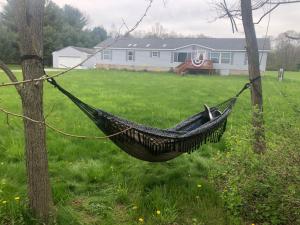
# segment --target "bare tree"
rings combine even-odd
[[[268,67],[274,70],[278,70],[278,68],[284,68],[285,70],[289,70],[294,71],[298,70],[298,65],[300,61],[300,37],[298,41],[297,38],[300,35],[294,31],[286,31],[285,33],[281,33],[275,38],[273,42],[274,42],[273,50],[270,54],[268,62]]]
[[[219,14],[219,18],[229,18],[231,23],[233,32],[238,30],[236,20],[242,20],[245,35],[246,39],[246,48],[248,57],[249,77],[252,84],[251,87],[251,98],[253,109],[253,117],[254,139],[253,147],[254,151],[260,153],[264,152],[266,148],[265,141],[265,137],[263,117],[263,101],[262,86],[260,70],[260,63],[257,40],[254,25],[260,23],[262,20],[279,6],[285,4],[298,3],[300,1],[296,0],[253,0],[255,1],[247,0],[242,0],[234,2],[229,5],[226,0],[222,0],[216,4]],[[256,22],[253,19],[253,11],[263,10],[262,14]]]
[[[30,121],[24,119],[25,147],[26,165],[27,171],[28,189],[29,205],[34,215],[45,223],[49,222],[50,211],[52,204],[52,200],[48,169],[48,165],[46,143],[45,133],[46,129],[44,124],[31,123]],[[42,77],[44,74],[42,59],[43,55],[43,27],[44,7],[45,1],[41,0],[12,0],[14,7],[16,24],[18,28],[19,44],[21,54],[23,57],[22,65],[23,77],[24,80],[30,80]],[[43,82],[33,82],[15,86],[21,98],[22,102],[23,115],[39,121],[44,121],[43,108]],[[12,82],[18,81],[15,75],[0,61],[0,66],[6,73]]]
[[[241,11],[243,24],[246,40],[248,60],[249,76],[250,80],[254,81],[251,86],[251,100],[254,107],[253,114],[254,141],[254,151],[259,152],[259,153],[265,151],[265,137],[263,121],[263,100],[261,79],[259,57],[258,46],[257,42],[255,29],[253,21],[252,8],[251,0],[241,0]]]
[[[157,37],[163,37],[166,32],[165,28],[158,22],[156,23],[154,23],[156,24],[152,26],[152,34]]]

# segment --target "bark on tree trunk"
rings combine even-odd
[[[246,39],[248,59],[249,74],[250,80],[256,80],[252,85],[251,90],[251,96],[252,106],[254,107],[253,112],[254,141],[253,146],[255,152],[260,153],[264,152],[266,148],[265,141],[265,137],[263,117],[263,108],[262,85],[261,80],[259,56],[258,47],[256,36],[255,29],[253,21],[251,0],[241,0],[241,8],[243,25]]]
[[[48,223],[52,204],[52,200],[49,176],[48,171],[48,165],[46,145],[46,127],[42,124],[33,123],[27,120],[24,120],[25,142],[25,149],[28,185],[29,206],[35,216],[42,220],[43,223]],[[29,57],[22,62],[23,79],[25,80],[38,78],[44,75],[42,60],[37,59],[43,57],[43,28],[44,6],[45,2],[42,0],[13,0],[16,14],[15,14],[19,37],[19,43],[20,51],[22,56],[29,55],[34,55],[39,57],[33,58]],[[43,82],[35,83],[30,82],[25,84],[22,88],[21,95],[23,111],[23,115],[39,121],[44,121],[43,108]]]

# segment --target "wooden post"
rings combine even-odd
[[[25,145],[26,164],[28,185],[29,206],[33,214],[45,224],[49,222],[50,211],[52,204],[52,200],[50,184],[48,172],[48,163],[46,145],[46,129],[44,125],[30,122],[24,119]],[[13,0],[16,22],[18,29],[20,51],[22,56],[27,56],[27,59],[22,61],[23,80],[27,80],[39,78],[44,75],[43,70],[43,64],[39,57],[43,59],[43,32],[44,0]],[[22,86],[21,96],[23,115],[39,121],[44,121],[43,108],[43,82],[36,83],[30,82]],[[29,58],[28,56],[37,56]]]
[[[251,90],[251,100],[253,108],[253,117],[254,139],[253,148],[255,152],[260,153],[264,152],[266,148],[265,141],[265,137],[263,117],[263,102],[262,87],[260,69],[259,56],[257,40],[253,21],[251,0],[241,0],[241,8],[243,25],[246,39],[248,59],[249,75],[250,80],[256,80],[252,85]]]

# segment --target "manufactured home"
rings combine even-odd
[[[107,68],[140,70],[163,71],[175,70],[178,66],[194,57],[200,53],[206,59],[211,61],[213,70],[222,75],[247,73],[248,69],[248,63],[246,51],[246,44],[245,39],[241,38],[143,38],[125,37],[116,41],[110,38],[100,43],[93,48],[89,49],[70,46],[66,48],[53,52],[53,67],[58,68],[65,68],[72,67],[91,56],[93,56],[80,66],[83,68]],[[265,72],[268,52],[270,51],[270,43],[269,39],[258,39],[258,43],[260,59],[260,70]]]

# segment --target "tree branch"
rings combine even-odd
[[[18,81],[15,75],[10,69],[4,62],[0,60],[0,67],[8,77],[11,81],[11,82],[15,83],[19,82]],[[20,85],[15,85],[15,87],[17,91],[19,94],[20,95],[22,94],[22,90]]]
[[[277,4],[269,10],[263,14],[257,22],[254,22],[254,24],[259,24],[265,16],[266,16],[278,7],[280,4]]]
[[[300,40],[300,35],[299,37],[291,36],[286,33],[285,32],[285,36],[290,39],[295,40]]]
[[[267,10],[259,19],[258,21],[253,24],[259,24],[265,16],[266,16],[278,7],[278,6],[286,4],[300,3],[300,0],[276,0],[278,1],[270,0],[258,0],[257,2],[253,4],[252,9],[253,11],[261,9],[267,6],[267,5],[272,6],[271,9]],[[219,16],[216,18],[221,19],[227,17],[230,19],[233,28],[233,23],[234,19],[241,19],[241,9],[237,6],[231,7],[227,7],[226,0],[222,0],[225,2],[214,3],[217,7],[217,11],[218,10],[222,12],[219,12]]]

